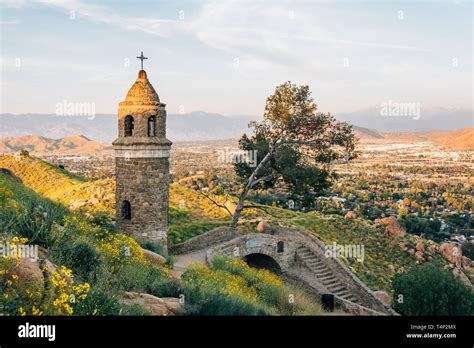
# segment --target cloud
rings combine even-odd
[[[6,21],[2,20],[0,21],[0,25],[15,25],[21,23],[21,21],[19,20],[16,19],[12,20],[4,20]]]
[[[128,16],[116,13],[110,7],[85,3],[79,0],[34,0],[35,3],[66,11],[74,11],[75,15],[95,22],[99,22],[125,30],[139,31],[152,35],[169,38],[184,35],[207,46],[227,53],[243,61],[247,61],[249,66],[259,66],[263,63],[274,66],[287,67],[291,65],[305,66],[312,69],[316,66],[328,68],[327,64],[314,64],[314,56],[324,58],[327,54],[323,47],[331,46],[332,54],[341,60],[353,46],[368,49],[373,49],[430,52],[430,50],[396,43],[378,42],[369,42],[341,36],[351,34],[349,29],[342,34],[333,27],[331,22],[319,17],[316,11],[305,11],[305,6],[295,9],[293,4],[275,3],[270,6],[266,2],[256,1],[209,1],[204,3],[197,13],[187,15],[185,20],[177,20]],[[381,31],[379,36],[383,37]]]
[[[21,8],[25,6],[26,2],[26,0],[2,0],[1,3],[3,7],[10,8]]]
[[[85,18],[92,21],[118,27],[124,30],[135,30],[162,37],[169,37],[174,35],[179,29],[179,21],[166,19],[157,19],[137,17],[127,16],[116,13],[109,7],[91,4],[87,4],[78,0],[35,0],[32,2],[65,11],[67,11],[73,16]]]

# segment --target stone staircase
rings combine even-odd
[[[313,272],[321,284],[327,291],[327,292],[346,300],[350,301],[354,303],[359,303],[358,299],[339,281],[328,266],[320,259],[320,255],[316,254],[305,246],[301,245],[296,248],[297,255],[304,265]]]
[[[279,267],[283,276],[295,281],[315,295],[330,294],[335,295],[335,305],[347,312],[357,315],[398,315],[390,306],[384,303],[374,295],[373,291],[360,281],[354,273],[340,260],[325,257],[325,244],[315,236],[305,230],[290,227],[275,227],[271,233],[256,233],[243,230],[233,230],[225,227],[221,227],[190,239],[171,248],[174,254],[186,256],[198,252],[205,252],[205,262],[209,263],[215,255],[221,255],[233,258],[243,259],[249,255],[263,255],[274,260]],[[282,243],[283,248],[278,252],[278,243]]]

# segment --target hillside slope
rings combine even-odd
[[[458,150],[474,150],[474,128],[467,128],[449,132],[431,132],[425,135],[428,139],[434,143],[451,149]]]
[[[0,258],[0,315],[114,315],[265,315],[327,315],[313,296],[306,294],[303,290],[287,284],[278,276],[267,271],[252,269],[242,261],[221,258],[213,260],[210,266],[198,265],[189,267],[180,279],[172,279],[169,267],[170,258],[164,265],[165,250],[151,243],[145,245],[149,250],[145,251],[130,237],[117,231],[103,219],[91,218],[79,212],[71,212],[59,203],[44,197],[21,182],[22,174],[34,171],[26,164],[13,174],[9,169],[0,168],[0,228],[3,232],[1,241],[13,244],[38,244],[42,247],[37,261],[27,261],[15,256]],[[79,180],[70,178],[59,172],[50,172],[54,178],[71,187],[84,184]],[[33,158],[25,159],[35,169],[50,169],[44,163]],[[297,299],[293,306],[285,306],[286,300],[292,293]],[[33,181],[28,181],[45,192],[52,192],[52,189],[45,189],[44,184],[38,185]],[[183,306],[177,297],[183,295],[187,298]],[[156,255],[151,251],[161,252],[162,256]],[[260,289],[271,289],[270,293]],[[4,157],[2,164],[8,164]],[[56,184],[50,180],[51,187]]]
[[[408,235],[396,241],[384,236],[384,226],[358,219],[347,219],[337,216],[323,216],[316,212],[302,213],[274,207],[266,207],[268,212],[250,210],[243,217],[241,224],[252,231],[260,219],[268,220],[270,224],[303,227],[328,244],[334,243],[343,244],[363,244],[365,248],[365,261],[361,263],[353,260],[344,260],[354,273],[374,290],[386,289],[390,290],[391,279],[397,272],[401,272],[420,262],[414,255],[415,246],[420,243],[428,247],[431,242],[417,236]],[[19,160],[12,156],[0,156],[0,168],[6,168],[20,178],[27,187],[51,199],[65,204],[71,208],[83,208],[87,211],[101,211],[113,216],[115,201],[113,180],[85,181],[47,163],[31,157]],[[229,218],[226,212],[195,191],[176,184],[170,186],[170,227],[169,237],[171,243],[178,243],[216,227],[229,224]],[[438,252],[425,254],[424,260],[436,260],[441,264],[445,263]],[[223,197],[215,196],[214,198],[222,201]]]
[[[80,135],[72,135],[57,139],[52,139],[35,135],[23,135],[25,136],[14,137],[8,136],[0,138],[0,152],[7,153],[14,153],[23,150],[27,150],[32,153],[39,154],[56,154],[65,155],[72,154],[76,155],[85,154],[92,154],[111,149],[109,144],[102,143],[91,140],[84,136]]]

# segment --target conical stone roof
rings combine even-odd
[[[120,103],[121,106],[130,105],[159,105],[160,101],[159,97],[155,90],[149,81],[147,77],[146,71],[140,69],[137,79],[128,92],[126,98],[124,102]]]

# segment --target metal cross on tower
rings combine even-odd
[[[141,60],[141,70],[143,70],[143,62],[145,59],[149,59],[143,55],[143,52],[141,52],[141,56],[139,56],[135,57]]]

